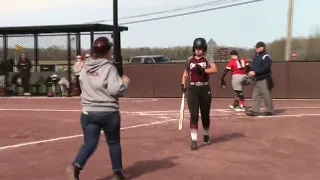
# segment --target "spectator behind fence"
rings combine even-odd
[[[100,37],[95,40],[92,46],[93,57],[86,61],[83,69],[80,74],[80,82],[82,90],[81,97],[82,109],[81,118],[81,122],[84,138],[84,142],[72,164],[66,168],[70,180],[78,180],[80,172],[84,167],[87,161],[94,152],[98,145],[101,128],[104,132],[106,137],[106,141],[109,147],[109,153],[111,160],[112,168],[114,172],[113,180],[125,180],[125,178],[122,174],[123,165],[122,164],[122,153],[120,141],[120,119],[118,95],[122,93],[127,89],[129,82],[128,77],[124,76],[120,77],[116,69],[112,63],[112,45],[106,37]]]
[[[79,55],[75,58],[77,58],[75,63],[73,67],[73,71],[75,75],[76,81],[76,86],[78,94],[81,94],[81,90],[79,81],[79,77],[82,67],[83,69],[84,62],[84,58],[80,55]]]
[[[17,67],[19,71],[19,72],[13,79],[14,83],[16,83],[17,78],[20,77],[22,82],[23,91],[25,96],[30,96],[30,87],[29,89],[30,83],[29,85],[30,77],[30,71],[32,67],[32,65],[30,59],[28,58],[26,53],[22,53],[18,62],[18,66]]]

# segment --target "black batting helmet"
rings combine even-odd
[[[204,51],[205,53],[207,50],[207,43],[205,39],[203,38],[196,38],[193,43],[193,53],[196,49],[200,49]]]
[[[113,45],[109,40],[108,38],[104,37],[100,37],[96,39],[92,45],[92,53],[98,55],[102,55],[106,53],[110,50]]]

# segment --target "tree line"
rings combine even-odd
[[[122,55],[124,61],[128,61],[131,56],[146,55],[164,55],[168,57],[173,60],[183,60],[190,56],[192,51],[192,46],[180,46],[179,47],[161,48],[150,48],[146,47],[136,48],[122,48]],[[320,61],[320,33],[315,33],[307,37],[299,37],[293,38],[292,43],[292,50],[297,52],[297,56],[295,60],[302,61]],[[57,61],[64,61],[68,59],[68,54],[67,49],[57,46],[53,46],[45,49],[38,49],[38,55],[39,61],[43,60],[48,61]],[[286,41],[283,37],[267,44],[267,49],[271,56],[274,61],[284,61],[285,45]],[[24,52],[28,54],[29,58],[33,60],[34,58],[34,49],[28,48],[21,50],[17,51],[14,49],[8,49],[8,56],[13,59],[16,59],[20,53]],[[234,49],[237,50],[242,57],[249,59],[254,55],[254,48],[250,49],[234,47],[225,47],[229,49],[229,52]],[[214,59],[221,59],[219,52],[219,45],[213,53],[214,55]],[[76,54],[75,55],[76,50],[72,49],[71,55],[73,60],[75,58]],[[81,49],[82,54],[88,53],[91,51],[88,49]],[[0,48],[0,57],[3,58],[3,50],[4,49]]]
[[[292,39],[292,52],[297,52],[297,57],[293,60],[302,61],[320,61],[320,33],[315,34],[308,37],[298,37]],[[192,49],[191,45],[182,47],[162,48],[150,48],[146,47],[142,48],[126,48],[122,49],[122,54],[125,60],[129,60],[130,56],[145,55],[165,55],[175,60],[181,60],[185,59],[191,55]],[[285,58],[285,49],[286,39],[282,38],[273,41],[273,42],[267,44],[267,51],[271,54],[273,61],[283,61]],[[228,49],[230,53],[231,50],[236,50],[239,52],[240,56],[249,59],[251,59],[255,52],[253,48],[249,48],[227,47],[223,47]],[[214,59],[221,59],[219,53],[219,49],[222,48],[218,46],[213,54],[214,54]]]

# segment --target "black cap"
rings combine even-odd
[[[260,42],[257,43],[255,47],[258,48],[262,47],[266,47],[266,44],[265,43],[260,41]]]
[[[231,57],[233,55],[237,55],[238,57],[238,52],[236,50],[232,50],[230,53]]]

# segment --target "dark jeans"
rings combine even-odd
[[[199,107],[200,109],[202,124],[204,129],[209,129],[210,125],[210,114],[211,102],[212,98],[210,86],[209,85],[205,86],[194,86],[190,85],[188,89],[187,95],[187,99],[188,107],[190,112],[191,120],[190,127],[191,129],[198,128],[199,112]]]
[[[82,112],[81,117],[81,125],[83,130],[84,138],[84,143],[80,149],[73,163],[74,164],[79,165],[81,169],[85,166],[86,162],[93,153],[98,145],[100,136],[101,129],[103,130],[105,135],[106,141],[109,147],[109,154],[111,159],[112,165],[112,169],[115,171],[120,171],[123,169],[122,162],[122,154],[120,142],[120,114],[117,110],[116,112]]]

